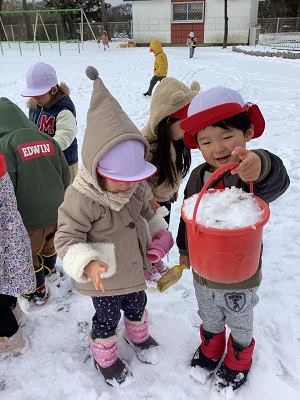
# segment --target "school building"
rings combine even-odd
[[[224,0],[205,0],[201,1],[195,0],[132,0],[133,40],[137,43],[150,43],[154,38],[159,40],[164,44],[185,44],[189,32],[193,31],[198,40],[198,44],[211,45],[223,43],[224,33]],[[228,0],[228,44],[248,44],[250,31],[257,23],[258,3],[265,0]]]

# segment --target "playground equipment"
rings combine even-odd
[[[85,19],[91,34],[98,46],[97,39],[91,26],[83,9],[78,9],[41,10],[17,11],[6,11],[0,12],[0,22],[6,41],[0,41],[0,52],[4,55],[3,46],[6,43],[10,49],[12,43],[18,43],[20,53],[22,56],[22,44],[32,43],[32,51],[37,44],[40,55],[41,55],[41,43],[48,43],[53,49],[53,43],[57,43],[59,52],[61,56],[61,43],[77,43],[78,52],[80,52],[80,43],[83,51],[84,35],[83,23]],[[62,36],[59,32],[59,27],[61,24],[55,23],[50,25],[54,28],[50,33],[46,23],[45,25],[43,16],[46,13],[57,16],[62,13],[80,13],[80,21],[78,24],[79,28],[76,32],[76,38],[69,40],[59,38]],[[33,40],[24,40],[24,30],[21,32],[15,32],[12,24],[9,31],[4,23],[3,20],[4,15],[16,16],[20,14],[30,18],[30,22],[29,26],[32,27]],[[31,20],[33,16],[34,21]]]

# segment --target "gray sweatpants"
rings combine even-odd
[[[208,331],[215,334],[223,332],[225,324],[230,328],[233,340],[244,347],[249,347],[253,334],[253,309],[259,300],[257,293],[258,287],[250,289],[232,290],[211,289],[201,285],[194,281],[194,287],[199,309],[198,313],[202,321],[204,330]]]

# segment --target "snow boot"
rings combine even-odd
[[[117,355],[117,339],[115,335],[111,337],[107,338],[99,338],[93,341],[91,332],[90,332],[88,340],[93,355],[95,367],[102,376],[107,384],[111,386],[117,387],[121,384],[125,382],[126,378],[132,377],[131,372],[128,367]]]
[[[156,288],[158,282],[161,277],[157,269],[156,264],[152,264],[151,269],[152,267],[151,275],[146,268],[145,270],[144,268],[144,275],[146,282],[147,287],[150,288]]]
[[[227,349],[227,353],[220,367],[216,373],[215,380],[215,386],[219,391],[225,388],[230,387],[234,390],[238,389],[241,386],[246,382],[249,371],[251,366],[253,353],[255,344],[255,340],[253,339],[248,347],[244,347],[233,341],[231,333],[228,340]]]
[[[143,362],[153,364],[157,364],[161,359],[163,355],[163,351],[156,341],[149,335],[148,326],[148,313],[145,308],[141,321],[129,321],[124,315],[125,333],[125,339],[134,349],[139,359]]]
[[[161,260],[155,263],[155,265],[157,270],[160,275],[164,275],[169,269],[169,267]]]
[[[28,299],[28,301],[29,301],[34,303],[38,305],[42,305],[43,304],[47,301],[48,297],[48,293],[47,289],[45,285],[45,277],[44,268],[41,264],[39,270],[35,271],[36,279],[36,286],[37,288],[35,292],[29,294],[25,294],[22,296]]]
[[[17,322],[19,326],[20,327],[24,325],[25,325],[24,316],[24,314],[20,307],[19,302],[17,301],[14,307],[13,309],[12,307],[12,311]]]
[[[196,373],[192,371],[191,374],[196,380],[203,384],[207,381],[207,380],[213,373],[213,372],[217,367],[223,355],[225,349],[226,341],[226,332],[225,327],[222,333],[214,334],[203,329],[203,325],[201,325],[200,328],[201,345],[199,347],[196,351],[191,361],[191,367],[200,367],[201,370]]]
[[[146,92],[142,94],[146,97],[151,97],[152,94],[147,91],[148,92]]]
[[[57,258],[57,254],[55,251],[54,253],[50,255],[38,254],[38,257],[40,265],[44,265],[43,266],[45,270],[45,276],[47,277],[57,272],[55,266]]]
[[[4,359],[8,357],[13,356],[13,357],[18,356],[24,353],[28,350],[29,346],[28,340],[24,337],[21,329],[19,328],[17,332],[12,336],[8,338],[9,337],[0,337],[0,360]]]

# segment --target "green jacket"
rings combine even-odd
[[[25,226],[27,230],[32,230],[37,229],[57,223],[57,214],[58,208],[63,200],[65,190],[69,184],[69,169],[63,153],[57,143],[46,134],[42,133],[38,129],[27,117],[19,107],[6,98],[0,97],[0,151],[4,154],[8,172],[13,183],[18,205],[18,209],[22,217]]]

